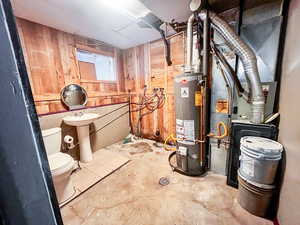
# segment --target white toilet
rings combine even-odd
[[[55,188],[57,197],[60,204],[66,201],[72,197],[75,192],[75,190],[71,180],[71,173],[74,167],[74,160],[70,155],[66,154],[60,152],[61,146],[61,128],[51,128],[53,129],[43,130],[42,133],[44,143],[48,157],[49,164]]]

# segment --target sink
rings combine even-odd
[[[63,118],[63,120],[66,124],[71,126],[75,126],[77,130],[78,138],[80,149],[80,161],[84,163],[86,163],[92,161],[93,157],[93,155],[90,142],[89,125],[99,118],[100,117],[98,114],[92,113],[79,113],[72,116],[68,116]]]
[[[98,114],[92,113],[85,113],[83,114],[79,114],[72,116],[68,116],[63,118],[64,122],[68,125],[73,126],[86,126],[92,123],[100,117]]]

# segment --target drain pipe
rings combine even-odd
[[[211,22],[214,26],[217,32],[224,38],[228,45],[241,59],[244,69],[246,77],[250,82],[250,92],[252,93],[251,97],[252,107],[252,116],[251,123],[258,124],[263,123],[264,119],[264,111],[265,101],[262,89],[262,87],[258,71],[257,62],[256,56],[250,47],[241,40],[239,36],[235,33],[229,25],[215,13],[209,10],[209,18]],[[205,10],[204,10],[199,12],[199,18],[204,22],[207,14]]]

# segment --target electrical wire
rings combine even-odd
[[[147,95],[146,92],[147,92],[147,88],[145,86],[143,95],[141,98],[140,102],[136,103],[130,103],[130,105],[132,105],[136,106],[134,109],[130,109],[130,112],[139,112],[138,120],[137,122],[136,129],[139,137],[140,135],[141,127],[140,129],[142,119],[147,115],[148,115],[159,109],[161,109],[165,103],[166,99],[166,96],[163,89],[161,88],[157,89],[153,89],[153,93],[151,95]],[[142,112],[145,111],[146,109],[146,112]]]
[[[150,111],[147,111],[147,112],[140,115],[137,126],[139,126],[140,122],[144,116],[154,112],[155,110],[159,109],[164,105],[166,97],[165,96],[162,89],[154,90],[155,94],[154,92],[151,96],[146,96],[146,89],[144,92],[143,99],[142,103],[129,103],[111,111],[100,116],[97,120],[101,119],[121,109],[131,105],[139,105],[138,109],[130,110],[127,111],[109,122],[102,127],[96,130],[91,132],[90,135],[93,135],[102,130],[120,118],[129,113],[142,111],[146,109]],[[75,144],[78,145],[79,143]],[[157,98],[157,100],[154,99]]]
[[[129,106],[129,102],[128,104],[122,106],[118,108],[107,113],[102,115],[98,118],[97,119],[97,120],[105,117],[106,116],[107,116],[115,112],[120,110],[121,109],[126,107]]]
[[[114,119],[107,123],[105,125],[98,129],[94,131],[90,132],[90,135],[93,135],[104,129],[104,128],[108,126],[125,115],[129,113],[129,111],[126,111],[126,112],[120,115]]]
[[[98,129],[95,131],[90,132],[90,135],[93,135],[100,131],[111,124],[115,121],[127,114],[129,113],[129,110],[127,111],[116,118],[112,120],[106,124],[102,127]],[[125,104],[127,105],[124,105],[118,108],[107,113],[102,115],[98,118],[96,119],[98,120],[105,117],[106,116],[107,116],[121,109],[127,107],[125,106],[129,106],[129,104]],[[74,143],[75,147],[79,145],[79,143],[78,141],[75,145]]]

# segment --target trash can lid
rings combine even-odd
[[[263,155],[272,157],[280,155],[280,157],[283,150],[283,146],[279,143],[270,139],[265,138],[261,137],[246,136],[241,138],[241,143],[240,141],[241,147],[241,151],[243,148],[248,150],[249,151],[254,151],[252,152],[263,154]]]

